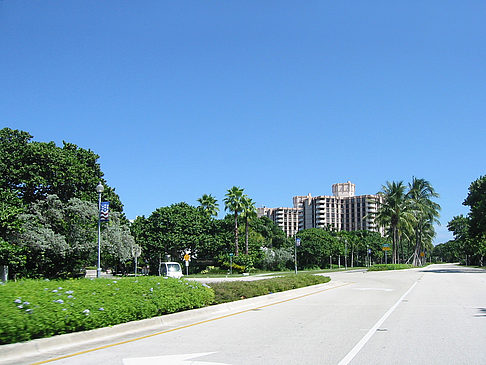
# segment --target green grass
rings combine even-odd
[[[47,281],[39,280],[24,280],[17,282],[9,282],[0,287],[0,344],[5,344],[79,331],[103,327],[209,305],[214,302],[214,292],[204,285],[195,282],[161,277],[139,277],[135,278],[100,279],[94,280],[85,279]]]

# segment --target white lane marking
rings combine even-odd
[[[123,359],[123,365],[162,365],[166,364],[177,365],[188,365],[192,364],[197,365],[229,365],[229,364],[191,360],[192,359],[215,353],[216,352],[209,352],[205,353],[184,354],[180,355],[169,355],[150,357],[131,358]]]
[[[393,291],[393,289],[387,288],[356,288],[353,290],[368,291]]]
[[[378,321],[367,333],[353,348],[337,365],[346,365],[350,363],[350,362],[364,346],[378,329],[397,307],[401,302],[413,289],[417,285],[416,281],[400,298]]]

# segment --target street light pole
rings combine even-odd
[[[102,181],[100,181],[96,188],[96,192],[97,191],[99,196],[98,207],[98,249],[97,270],[97,278],[101,278],[101,267],[100,263],[101,259],[101,195],[104,190],[104,188],[101,182]]]

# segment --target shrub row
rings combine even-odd
[[[313,285],[329,282],[331,278],[307,274],[298,274],[300,275],[295,275],[247,282],[247,281],[220,282],[211,284],[211,289],[213,289],[215,296],[214,302],[217,304],[274,293],[298,288]]]
[[[23,280],[19,282],[10,282],[0,286],[0,345],[67,333],[103,327],[209,305],[214,302],[214,292],[205,285],[190,281],[159,277],[139,277],[137,278],[101,279],[93,280],[86,279],[49,281],[37,280]]]
[[[413,265],[409,264],[376,264],[378,265],[374,265],[369,268],[368,267],[368,271],[376,271],[395,270],[408,269],[413,267]]]

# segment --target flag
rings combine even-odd
[[[108,221],[109,219],[109,202],[101,202],[100,213],[100,221]]]

